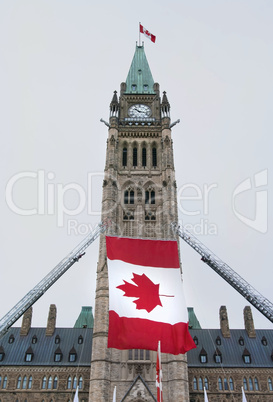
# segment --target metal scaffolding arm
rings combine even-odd
[[[108,224],[109,223],[105,222],[100,224],[76,247],[62,260],[54,267],[52,271],[48,274],[31,290],[0,320],[0,339],[8,330],[26,311],[30,307],[63,275],[67,270],[85,254],[84,250],[103,232],[106,230]]]
[[[218,274],[224,279],[246,299],[266,317],[273,323],[273,305],[268,299],[263,296],[254,288],[230,267],[219,258],[203,244],[193,235],[186,230],[183,226],[179,226],[173,223],[172,226],[174,231],[187,243],[198,253],[201,255],[201,260],[211,267]]]

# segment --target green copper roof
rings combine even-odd
[[[199,322],[195,314],[194,309],[193,307],[189,307],[187,308],[188,312],[189,324],[189,328],[194,329],[201,329],[200,323]]]
[[[136,49],[126,81],[126,94],[132,93],[139,94],[153,94],[155,93],[153,88],[154,82],[149,66],[144,50],[144,46],[136,46]]]
[[[74,326],[74,328],[93,328],[94,320],[92,312],[92,307],[88,306],[83,306],[80,314]]]

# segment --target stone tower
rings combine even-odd
[[[170,239],[174,237],[169,224],[177,219],[177,200],[171,131],[170,106],[165,91],[161,98],[159,84],[154,83],[144,50],[144,46],[137,46],[126,81],[121,84],[119,97],[115,90],[111,103],[109,123],[104,123],[109,127],[108,134],[105,171],[103,184],[102,219],[111,218],[111,224],[107,234],[128,237]],[[101,235],[97,273],[96,296],[89,401],[96,402],[105,402],[112,401],[114,387],[117,386],[117,401],[154,401],[152,394],[156,396],[155,378],[156,352],[137,350],[125,350],[107,349],[108,313],[108,275],[106,258],[105,235]],[[163,376],[163,402],[189,401],[187,363],[185,354],[177,356],[162,354]]]

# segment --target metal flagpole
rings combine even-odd
[[[140,27],[141,23],[139,21],[139,47],[140,45],[141,40],[140,37]]]

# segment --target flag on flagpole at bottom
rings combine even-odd
[[[204,386],[204,402],[209,402],[208,399],[206,391],[206,389]]]
[[[73,401],[74,402],[79,402],[78,393],[78,386],[77,386],[75,394]]]
[[[116,386],[114,387],[113,396],[113,402],[116,402]]]
[[[161,360],[160,341],[158,343],[157,359],[156,370],[156,378],[157,396],[157,402],[163,402],[163,398],[162,383],[162,371]]]
[[[140,33],[142,33],[154,43],[155,43],[156,37],[156,36],[152,34],[145,28],[144,28],[142,24],[140,24]]]
[[[109,318],[108,347],[120,349],[143,349],[156,351],[158,346],[158,340],[161,340],[161,352],[166,353],[176,354],[184,353],[191,349],[196,348],[188,329],[188,314],[183,292],[177,242],[173,240],[157,240],[130,238],[123,238],[106,236],[106,244],[108,261],[109,289]]]
[[[243,386],[242,388],[242,402],[247,402],[247,401],[244,391]]]

